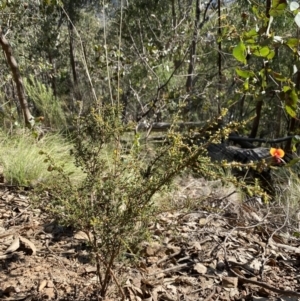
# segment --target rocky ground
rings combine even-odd
[[[149,227],[152,234],[151,242],[142,243],[142,251],[136,259],[126,259],[116,264],[114,274],[116,281],[109,290],[106,300],[137,300],[152,301],[165,300],[169,301],[182,300],[300,300],[300,242],[297,221],[292,222],[292,217],[288,216],[284,206],[260,204],[258,199],[247,202],[238,195],[233,188],[221,189],[219,182],[211,183],[200,179],[196,180],[186,179],[177,183],[180,187],[173,199],[179,209],[163,213]],[[25,191],[3,185],[0,191],[0,300],[98,300],[96,269],[90,258],[86,235],[60,226],[50,220],[45,213],[32,207],[28,195]]]

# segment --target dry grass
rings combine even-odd
[[[29,131],[25,131],[14,135],[8,135],[0,131],[0,163],[3,168],[3,172],[5,180],[8,184],[15,185],[34,185],[38,183],[43,183],[46,185],[55,180],[49,171],[47,171],[48,165],[44,162],[45,158],[44,156],[40,155],[40,151],[42,150],[50,154],[57,164],[64,167],[65,172],[68,173],[73,181],[79,181],[83,178],[83,174],[79,169],[75,167],[72,157],[70,155],[70,150],[72,146],[70,142],[58,135],[50,134],[45,135],[41,140],[37,141]]]

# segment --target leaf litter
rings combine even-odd
[[[294,301],[300,299],[300,239],[291,235],[295,230],[292,226],[285,224],[282,209],[263,204],[256,200],[248,202],[235,192],[234,187],[222,187],[220,183],[188,178],[179,180],[177,194],[172,196],[172,201],[179,209],[161,213],[149,227],[153,239],[140,245],[140,254],[125,254],[130,260],[116,263],[114,273],[122,287],[126,300],[156,301],[163,300],[256,300],[285,300]],[[86,234],[82,232],[74,232],[70,229],[59,226],[40,210],[32,208],[26,192],[0,187],[0,300],[99,300],[97,286],[96,270],[91,258]],[[105,300],[122,300],[113,282]],[[132,256],[139,259],[131,261]]]

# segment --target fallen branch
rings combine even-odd
[[[300,293],[289,290],[282,290],[274,287],[265,283],[245,278],[236,273],[233,269],[230,268],[230,271],[237,277],[239,281],[243,281],[244,283],[248,283],[259,286],[264,288],[282,295],[289,296],[295,296],[299,298],[300,298]]]

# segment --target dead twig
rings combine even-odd
[[[213,290],[210,295],[209,295],[203,300],[206,301],[210,301],[215,294],[216,292],[216,287],[214,287]]]
[[[194,264],[192,263],[185,263],[180,265],[179,265],[169,268],[160,271],[152,274],[147,275],[150,276],[154,276],[158,275],[162,273],[165,273],[177,271],[190,267]]]
[[[238,276],[238,280],[255,285],[259,286],[264,288],[282,295],[289,296],[295,296],[299,298],[300,298],[300,293],[289,290],[282,290],[274,287],[263,282],[261,282],[245,278],[236,273],[233,269],[230,268],[230,270],[237,278]]]
[[[272,246],[272,245],[277,247],[279,248],[283,248],[289,251],[291,251],[298,254],[300,253],[300,248],[287,245],[279,243],[277,243],[272,240],[272,241],[269,242],[270,245]]]
[[[157,260],[157,265],[160,265],[161,263],[166,261],[178,255],[182,252],[182,249],[180,249],[176,252],[175,252],[172,254],[168,256],[163,257],[163,258],[158,261]]]

